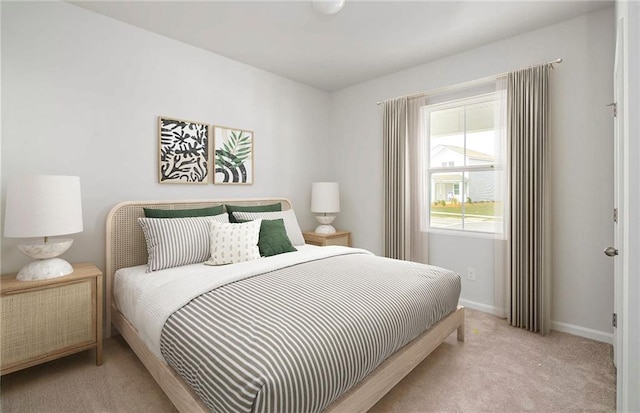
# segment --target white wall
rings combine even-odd
[[[382,143],[382,107],[375,105],[377,101],[473,80],[560,58],[565,59],[551,74],[551,142],[550,155],[552,179],[553,298],[552,319],[556,321],[553,327],[609,341],[611,331],[610,320],[613,309],[612,263],[601,252],[612,241],[613,233],[611,222],[613,163],[611,111],[604,105],[612,101],[612,80],[614,45],[614,9],[608,8],[578,18],[449,57],[333,93],[331,105],[332,137],[343,150],[336,155],[336,170],[346,195],[340,216],[352,231],[355,245],[381,254],[383,243]],[[477,281],[463,280],[462,300],[472,301],[481,308],[494,310],[493,262],[494,240],[431,235],[429,251],[431,262],[458,270],[464,275],[468,266],[477,268]],[[479,250],[487,252],[482,260],[476,255]]]
[[[62,2],[2,2],[2,196],[10,176],[25,174],[59,174],[80,175],[82,188],[84,232],[73,236],[75,244],[65,256],[70,262],[91,261],[104,269],[104,230],[106,215],[112,206],[124,200],[175,199],[213,199],[240,197],[284,196],[291,199],[304,229],[313,228],[315,222],[309,210],[311,181],[328,179],[327,170],[319,160],[326,157],[325,132],[329,119],[329,94],[205,51],[189,46]],[[255,166],[254,185],[248,186],[158,184],[157,119],[160,115],[248,129],[255,132]],[[15,249],[16,240],[3,239],[1,273],[16,271],[29,260]]]

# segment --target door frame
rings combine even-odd
[[[617,212],[617,218],[614,224],[614,246],[618,251],[618,256],[614,257],[614,311],[617,316],[617,326],[614,326],[613,341],[614,363],[617,369],[617,387],[616,398],[618,409],[623,405],[624,387],[619,385],[623,380],[626,368],[624,364],[623,356],[625,352],[623,335],[624,329],[624,320],[625,316],[623,290],[624,279],[623,270],[623,263],[625,251],[624,240],[624,224],[626,216],[624,197],[625,168],[624,155],[624,148],[625,144],[624,137],[625,98],[624,93],[624,20],[619,18],[616,25],[616,41],[613,79],[614,83],[613,87],[615,116],[614,121],[614,207]]]

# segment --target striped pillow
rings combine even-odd
[[[256,220],[243,223],[230,223],[210,222],[210,232],[211,258],[204,264],[211,265],[221,265],[253,260],[261,258],[258,245],[259,235],[262,220]]]
[[[147,272],[151,272],[174,267],[207,261],[210,255],[209,226],[210,221],[223,222],[228,222],[228,214],[224,213],[215,216],[178,218],[137,218],[144,232],[148,253]]]
[[[294,246],[299,245],[304,245],[305,243],[304,238],[298,223],[295,213],[293,209],[289,209],[281,212],[232,212],[237,221],[243,221],[254,220],[260,218],[267,220],[283,219],[287,235],[289,239]]]

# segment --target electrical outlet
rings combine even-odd
[[[469,267],[468,268],[468,279],[472,281],[475,281],[476,279],[476,272],[475,268]]]

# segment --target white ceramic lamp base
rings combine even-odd
[[[332,234],[336,233],[336,229],[330,224],[335,220],[335,215],[317,215],[316,218],[320,225],[315,228],[315,233],[324,234]]]
[[[336,233],[336,229],[331,225],[318,225],[314,231],[314,232],[320,234],[332,234]]]
[[[60,258],[50,258],[48,259],[42,259],[31,262],[22,268],[18,273],[16,279],[20,281],[29,281],[55,278],[69,274],[73,272],[73,266],[65,260]]]
[[[73,267],[66,260],[59,258],[55,258],[69,249],[74,239],[66,238],[55,239],[42,241],[32,241],[18,245],[18,249],[26,255],[37,260],[23,267],[17,274],[16,279],[20,281],[29,281],[54,278],[69,274],[73,271]]]

